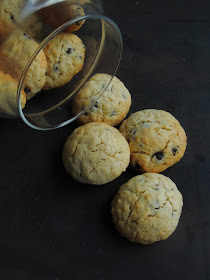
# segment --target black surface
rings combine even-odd
[[[92,279],[107,280],[118,279],[122,280],[133,279],[209,279],[209,214],[210,174],[208,160],[210,156],[210,112],[210,1],[184,1],[152,0],[138,1],[105,0],[105,13],[118,23],[124,37],[124,49],[122,61],[117,75],[132,92],[133,104],[130,113],[146,108],[158,108],[166,110],[174,114],[184,127],[188,136],[188,146],[184,158],[177,164],[163,173],[173,179],[184,196],[184,208],[178,228],[172,236],[164,241],[147,246],[143,246],[129,242],[117,233],[112,224],[110,212],[110,203],[120,185],[136,174],[129,171],[113,182],[104,186],[96,187],[81,185],[72,180],[64,170],[61,159],[63,145],[72,128],[69,126],[59,130],[50,132],[40,132],[30,129],[20,120],[1,119],[0,155],[1,159],[0,178],[0,221],[1,225],[0,236],[0,280],[63,280]]]

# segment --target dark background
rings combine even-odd
[[[210,155],[210,27],[210,1],[178,0],[160,0],[132,0],[128,1],[116,0],[104,0],[105,14],[113,19],[119,26],[122,32],[124,43],[123,57],[117,75],[128,87],[132,95],[133,103],[130,113],[147,108],[156,108],[169,111],[179,120],[185,129],[188,137],[188,145],[186,153],[181,162],[163,172],[176,183],[184,198],[184,206],[179,225],[174,234],[165,241],[146,246],[131,243],[117,233],[113,226],[110,213],[110,204],[120,185],[136,174],[128,171],[111,183],[98,187],[78,184],[66,173],[62,165],[61,154],[64,142],[72,130],[72,126],[49,132],[41,132],[30,129],[21,120],[0,119],[0,163],[0,280],[63,280],[92,279],[107,280],[118,279],[122,280],[133,279],[210,279],[209,268],[209,219],[210,170],[208,162]]]

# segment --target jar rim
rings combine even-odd
[[[18,98],[18,112],[23,121],[30,127],[37,130],[41,130],[45,131],[60,128],[69,124],[76,120],[76,119],[93,105],[92,102],[81,112],[75,116],[59,124],[55,125],[51,127],[41,127],[30,122],[26,117],[21,106],[21,91],[28,71],[32,63],[38,54],[55,35],[61,32],[71,25],[79,21],[83,20],[92,19],[96,19],[103,20],[109,23],[117,32],[119,39],[120,44],[119,45],[119,51],[116,65],[109,82],[103,89],[98,97],[96,101],[98,100],[105,91],[111,82],[119,66],[120,61],[122,53],[122,36],[119,28],[115,22],[109,18],[103,15],[95,15],[89,14],[91,15],[86,15],[78,17],[67,22],[62,25],[56,29],[50,34],[40,43],[38,47],[29,60],[22,73],[20,78],[17,90]],[[34,115],[43,114],[49,112],[58,107],[62,104],[66,102],[69,96],[64,99],[55,105],[46,110]],[[83,79],[85,80],[73,91],[75,92],[83,86],[87,79]]]

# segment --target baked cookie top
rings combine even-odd
[[[172,180],[164,175],[151,173],[145,173],[145,174],[133,177],[125,184],[121,186],[112,203],[112,212],[113,220],[117,230],[125,237],[131,241],[144,244],[148,244],[168,238],[175,230],[178,224],[182,209],[183,202],[181,194]]]
[[[34,40],[25,32],[20,29],[16,29],[7,39],[0,47],[0,55],[1,63],[0,67],[4,73],[7,73],[16,78],[19,79],[23,71],[29,60],[38,47],[38,43]],[[41,90],[45,83],[46,79],[45,72],[46,74],[47,62],[43,50],[41,50],[32,63],[27,73],[24,83],[24,90],[26,93],[28,100]]]
[[[120,132],[122,133],[129,143],[131,154],[131,167],[142,172],[156,172],[158,173],[163,171],[177,162],[183,157],[186,147],[186,135],[184,130],[176,118],[169,113],[163,110],[147,109],[135,113],[123,122],[120,128]]]
[[[37,11],[38,14],[43,21],[55,29],[68,22],[69,21],[74,19],[85,15],[85,13],[83,9],[80,5],[72,4],[72,2],[70,1],[64,1],[62,2],[56,3],[50,6],[48,6],[44,8]],[[85,22],[85,20],[81,20],[71,25],[65,29],[65,32],[72,32],[76,31],[82,27],[82,26]]]
[[[45,91],[53,88],[60,87],[68,83],[73,77],[75,75],[82,70],[84,62],[85,56],[85,47],[81,39],[77,35],[70,33],[63,33],[65,32],[57,34],[54,38],[53,37],[50,41],[45,47],[44,52],[46,56],[47,61],[46,82],[44,87]]]
[[[81,124],[97,121],[101,121],[114,126],[120,123],[126,116],[130,108],[131,104],[131,96],[128,90],[125,86],[117,77],[113,77],[113,78],[110,84],[111,76],[107,74],[95,74],[82,88],[79,92],[74,99],[73,106],[73,111],[76,116],[79,113],[90,104],[97,100],[95,104],[76,120]],[[97,99],[100,95],[104,87],[108,85],[109,84],[107,88],[98,100]]]
[[[22,9],[23,9],[27,2],[26,0],[1,0],[0,3],[0,40],[3,39],[16,29],[17,26],[21,25],[21,26],[24,30],[26,32],[35,39],[39,34],[40,33],[42,28],[42,24],[38,17],[34,14],[30,15],[27,19],[22,22],[20,20],[20,13]]]
[[[119,176],[124,172],[129,164],[130,158],[130,152],[128,144],[124,137],[120,134],[118,130],[113,127],[101,122],[93,122],[77,128],[69,137],[64,145],[63,156],[63,160],[66,171],[76,180],[79,182],[89,184],[100,185],[105,184],[113,180]]]
[[[0,73],[0,112],[9,115],[17,115],[18,112],[17,107],[17,94],[18,82],[8,74],[4,74],[1,70]],[[26,102],[26,95],[24,91],[22,89],[21,94],[21,104],[22,110],[25,106]]]

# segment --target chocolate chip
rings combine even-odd
[[[176,148],[172,148],[172,152],[174,156],[175,156],[178,149],[178,147]]]
[[[132,132],[131,133],[134,135],[136,134],[136,130],[134,129],[130,131]]]
[[[24,37],[25,37],[29,39],[31,39],[31,37],[25,32],[23,33]]]
[[[67,48],[69,49],[65,52],[68,54],[70,54],[74,51],[73,50],[72,48]]]
[[[80,21],[75,23],[77,24],[76,25],[80,26],[78,25],[80,25]],[[78,16],[80,16],[79,14]]]
[[[54,65],[54,70],[57,71],[59,70],[57,69],[59,69],[57,65]]]
[[[157,152],[153,155],[159,160],[162,160],[163,156],[164,158],[164,153],[162,152]]]
[[[80,54],[79,58],[82,60],[82,56]]]
[[[141,172],[143,172],[141,165],[137,164],[139,163],[137,161],[134,166],[132,166],[134,170]]]
[[[31,92],[30,88],[29,87],[25,87],[24,90],[24,91],[26,94]]]
[[[96,107],[94,108],[98,108],[98,102],[96,102],[94,106]]]
[[[136,164],[132,167],[136,170],[138,170],[140,167],[138,163],[134,163]]]
[[[172,211],[172,217],[174,215]]]
[[[11,15],[11,20],[14,22],[15,19],[13,15]]]
[[[89,114],[86,112],[83,114],[86,116]]]
[[[114,109],[111,115],[111,116],[115,116],[116,115],[116,111]]]

